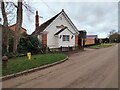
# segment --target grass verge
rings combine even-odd
[[[96,49],[108,47],[113,45],[109,43],[104,43],[106,44],[101,44],[90,46],[88,47]]]
[[[2,76],[3,76],[19,72],[29,69],[35,68],[36,67],[40,67],[40,66],[56,62],[62,60],[66,57],[66,55],[62,53],[54,53],[56,54],[51,53],[53,54],[48,54],[36,55],[32,55],[32,56],[31,60],[28,60],[27,57],[20,57],[9,59],[8,63],[7,68],[3,68],[2,71]]]

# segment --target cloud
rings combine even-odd
[[[53,16],[61,11],[61,9],[65,9],[65,11],[76,26],[80,31],[80,29],[84,29],[86,30],[88,34],[100,34],[98,33],[103,34],[104,32],[104,37],[108,34],[111,29],[117,29],[118,25],[117,27],[118,17],[118,10],[117,6],[118,7],[116,2],[99,2],[101,3],[95,2],[45,2],[48,6],[47,6],[43,3],[34,3],[33,6],[37,8],[40,13],[40,15],[44,17],[44,18],[39,20],[42,22],[43,22],[47,20]],[[103,35],[99,35],[99,36],[103,36]],[[56,13],[52,12],[55,11]],[[49,5],[50,8],[48,8]]]
[[[29,3],[34,9],[39,11],[39,15],[43,17],[44,18],[39,18],[40,24],[41,24],[52,17],[58,13],[63,9],[64,9],[67,14],[73,22],[78,29],[79,30],[83,29],[87,31],[87,34],[98,34],[99,37],[106,37],[109,32],[113,29],[118,30],[118,3],[116,2],[57,2],[59,1],[55,2],[56,1],[52,0],[52,2],[49,2],[45,0],[43,1],[45,2],[40,1],[42,2],[35,1],[37,2],[29,2]],[[29,35],[30,34],[35,30],[35,13],[31,15],[30,14],[28,15],[24,12],[23,25],[28,31]],[[28,19],[27,17],[29,16],[30,18]]]
[[[117,26],[118,22],[118,8],[117,3],[113,2],[115,3],[111,2],[113,3],[108,2],[100,3],[92,2],[91,4],[90,2],[84,3],[86,2],[80,3],[78,3],[74,2],[76,3],[68,3],[70,4],[65,6],[71,8],[75,9],[73,10],[75,11],[72,11],[68,9],[69,14],[72,19],[76,25],[78,29],[82,28],[83,29],[87,29],[85,30],[89,33],[87,34],[92,34],[93,32],[93,34],[97,33],[95,34],[101,33],[99,34],[105,33],[104,35],[100,35],[98,36],[102,36],[106,37],[107,33],[109,33],[110,30],[114,29],[119,30],[117,29],[118,25]],[[72,4],[74,5],[72,6],[71,4]],[[74,6],[74,8],[72,7]]]

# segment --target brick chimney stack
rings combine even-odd
[[[39,23],[39,18],[38,11],[36,11],[35,22],[35,27],[36,25],[35,30],[36,33],[38,31]]]

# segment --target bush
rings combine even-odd
[[[18,51],[17,49],[18,53],[22,53],[26,54],[28,52],[32,52],[30,53],[35,54],[39,52],[39,45],[40,45],[38,40],[37,37],[28,35],[20,39],[20,42],[18,46]]]

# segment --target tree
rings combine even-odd
[[[8,52],[9,44],[9,31],[8,22],[7,15],[5,9],[4,1],[2,0],[1,1],[1,8],[3,20],[3,24],[2,33],[3,37],[2,38],[2,45],[4,49],[4,52],[2,53],[4,53]]]
[[[22,24],[22,0],[18,0],[17,14],[16,25],[14,37],[13,48],[13,52],[15,53],[17,49],[17,45],[19,44],[20,36],[20,31]]]
[[[13,5],[15,5],[13,6],[17,8],[17,12],[16,25],[14,37],[13,44],[13,52],[15,53],[17,51],[17,47],[19,43],[20,39],[20,30],[22,26],[23,16],[22,18],[23,12],[23,5],[25,7],[26,11],[33,13],[33,11],[32,7],[31,7],[24,1],[23,3],[23,0],[18,0],[18,4],[17,2],[18,5],[16,5],[16,4],[12,2]],[[28,17],[29,17],[29,16],[28,15]]]
[[[120,42],[120,34],[119,33],[114,31],[114,32],[111,31],[109,36],[109,40],[111,43],[114,42]]]
[[[22,16],[23,10],[22,6],[24,7],[27,13],[29,13],[27,12],[33,13],[34,10],[29,4],[22,0],[18,0],[18,2],[5,2],[2,0],[1,1],[1,8],[4,21],[3,28],[3,34],[4,32],[3,37],[3,46],[5,47],[2,47],[7,49],[4,49],[8,51],[9,45],[9,38],[10,40],[12,36],[13,40],[13,52],[15,53],[17,51],[17,47],[19,43],[20,39],[20,29],[22,25]],[[15,32],[11,32],[15,34],[14,35],[12,34],[11,36],[10,32],[11,33],[9,29],[8,24],[10,24],[10,22],[14,19],[16,12],[17,11],[16,23],[16,27]]]
[[[23,33],[21,39],[20,37],[20,42],[18,46],[18,51],[19,53],[23,53],[26,54],[27,52],[38,53],[40,48],[39,47],[40,44],[37,38],[37,37],[30,35],[25,34],[27,33]]]
[[[116,29],[115,31],[114,29],[110,31],[110,35],[111,35],[115,33],[116,33]]]

